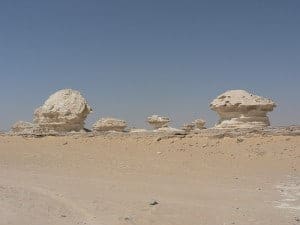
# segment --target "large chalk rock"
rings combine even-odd
[[[157,115],[153,115],[147,118],[147,122],[152,126],[153,126],[154,129],[158,129],[163,127],[167,127],[169,122],[170,122],[170,119],[167,117]]]
[[[243,90],[231,90],[222,94],[212,101],[210,105],[211,109],[217,112],[220,117],[220,119],[215,128],[247,128],[264,127],[270,125],[269,118],[267,117],[267,113],[273,110],[276,105],[272,100],[249,93]]]
[[[84,128],[85,120],[88,115],[92,111],[86,100],[83,97],[78,91],[70,89],[65,89],[57,92],[50,96],[43,106],[39,107],[34,113],[34,123],[41,127],[45,131],[65,132],[78,131],[82,130]]]
[[[120,119],[112,118],[103,118],[99,120],[93,125],[93,130],[96,131],[101,131],[99,132],[107,131],[111,131],[124,132],[127,125],[126,121]]]

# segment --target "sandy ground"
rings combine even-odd
[[[194,135],[183,138],[177,137],[159,140],[155,137],[141,137],[135,136],[57,137],[31,138],[0,136],[0,225],[55,225],[82,224],[117,225],[121,224],[142,225],[156,224],[161,225],[227,225],[231,224],[250,225],[296,225],[300,224],[300,136],[293,137],[277,136],[245,138],[239,141],[235,138],[211,138]]]

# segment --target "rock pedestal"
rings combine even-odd
[[[127,125],[126,121],[114,118],[102,118],[96,122],[93,126],[93,131],[97,131],[101,132],[110,131],[124,132]]]
[[[86,100],[83,97],[78,91],[70,89],[65,89],[57,92],[50,96],[43,106],[39,107],[34,113],[34,123],[36,124],[44,131],[66,132],[77,131],[84,129],[85,120],[88,115],[92,111]]]
[[[167,127],[169,122],[170,122],[170,119],[167,117],[157,115],[153,115],[147,118],[147,122],[152,126],[153,126],[154,129],[158,129],[160,128]]]
[[[267,117],[267,113],[273,110],[276,105],[272,100],[249,93],[243,90],[233,90],[223,93],[210,103],[210,108],[217,112],[220,117],[218,124],[214,127],[219,128],[247,128],[264,127],[270,125],[269,118]]]

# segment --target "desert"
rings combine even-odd
[[[52,1],[22,0],[0,0],[0,225],[300,225],[300,37],[300,0],[280,1],[264,0],[242,1],[207,0],[193,1],[104,1],[56,0]]]
[[[143,225],[154,224],[202,224],[206,225],[223,224],[259,224],[263,225],[280,224],[299,224],[300,208],[300,182],[299,178],[300,162],[300,127],[290,127],[259,130],[219,130],[208,129],[185,134],[154,132],[123,133],[119,132],[103,133],[74,133],[69,135],[36,137],[4,134],[0,135],[0,173],[1,187],[0,224],[62,225],[73,224],[139,224]]]
[[[78,91],[67,89],[56,92],[50,97],[43,106],[35,110],[32,123],[19,121],[13,125],[10,132],[1,132],[0,140],[0,224],[60,225],[77,224],[95,225],[102,224],[108,225],[135,224],[143,225],[158,224],[180,225],[185,224],[196,225],[235,224],[248,225],[299,224],[300,217],[300,126],[271,127],[266,113],[274,108],[275,102],[240,90],[227,92],[212,102],[211,106],[220,116],[220,121],[213,127],[205,127],[204,119],[198,119],[191,123],[184,125],[182,129],[169,126],[171,119],[165,116],[151,115],[146,120],[154,129],[130,128],[125,120],[113,118],[101,118],[93,126],[92,130],[84,128],[85,119],[92,110],[88,103]]]

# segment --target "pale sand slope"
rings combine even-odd
[[[251,225],[255,224],[268,225],[295,225],[300,224],[300,166],[300,137],[286,137],[282,136],[246,138],[238,144],[236,138],[213,139],[195,135],[181,139],[176,137],[157,141],[157,137],[114,137],[110,136],[86,137],[48,137],[42,138],[0,137],[0,225],[44,225],[93,224],[114,225],[121,224],[144,225],[154,224],[163,225],[226,225],[230,224]],[[155,199],[159,204],[154,206],[148,205]]]

